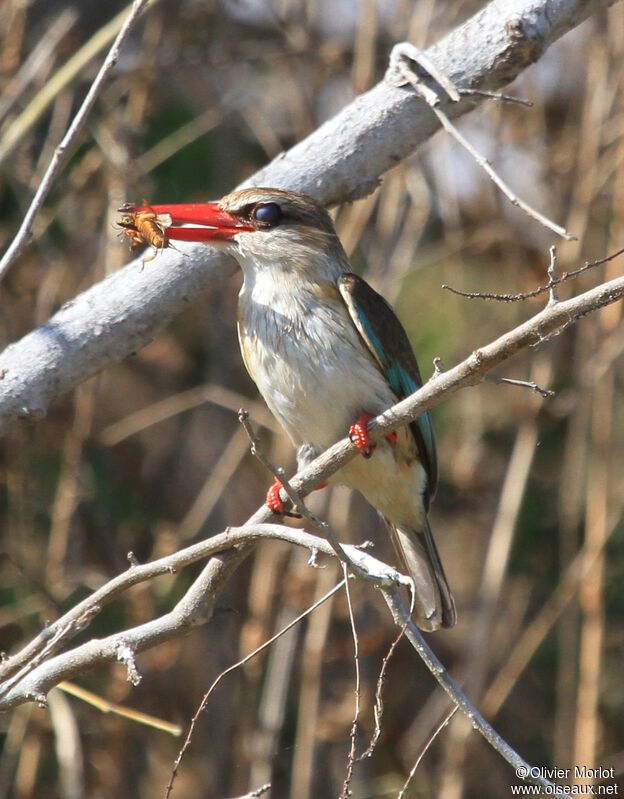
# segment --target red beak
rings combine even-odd
[[[171,219],[171,225],[166,226],[166,236],[170,239],[177,240],[202,242],[219,241],[230,241],[237,233],[255,230],[250,224],[242,222],[240,219],[221,210],[216,202],[201,203],[135,206],[131,208],[132,213],[143,212],[152,212],[159,216],[168,215]],[[174,227],[178,224],[196,224],[202,227]]]

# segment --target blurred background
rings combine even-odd
[[[624,586],[624,538],[622,534],[624,406],[620,397],[624,335],[618,303],[511,361],[500,374],[553,388],[550,401],[527,389],[489,383],[462,391],[433,409],[442,478],[430,518],[460,613],[457,628],[429,637],[436,652],[502,735],[533,765],[614,768],[604,784],[624,788]],[[4,346],[46,320],[61,304],[130,260],[115,224],[122,201],[176,202],[218,198],[382,78],[393,43],[406,39],[426,48],[481,7],[483,2],[418,0],[160,0],[138,24],[71,157],[36,222],[32,243],[0,287],[0,344]],[[201,297],[154,342],[54,403],[45,421],[15,426],[0,446],[0,649],[11,653],[89,592],[126,568],[130,549],[141,563],[245,520],[262,502],[271,477],[251,455],[235,411],[247,407],[273,460],[292,471],[295,455],[256,394],[239,355],[236,331],[237,274]],[[458,125],[521,197],[576,234],[577,242],[563,243],[508,203],[456,143],[442,133],[387,175],[372,197],[335,210],[336,225],[355,268],[391,300],[410,335],[425,377],[437,356],[449,367],[539,310],[546,297],[509,304],[464,299],[441,289],[444,282],[467,291],[522,292],[546,283],[549,246],[557,243],[560,273],[621,248],[624,238],[624,101],[621,82],[624,9],[598,14],[557,43],[507,91],[534,102],[532,108],[489,101]],[[202,716],[174,789],[176,797],[234,797],[272,781],[272,797],[339,796],[343,784],[354,705],[353,641],[343,592],[247,666],[225,677]],[[0,247],[7,247],[51,157],[118,29],[123,2],[3,0],[0,36]],[[220,671],[269,637],[339,581],[336,565],[307,566],[307,553],[282,544],[265,544],[232,576],[211,624],[138,657],[142,683],[132,688],[121,665],[82,675],[78,684],[110,700],[186,727],[203,693]],[[0,797],[150,797],[163,795],[181,739],[110,714],[54,690],[48,710],[29,705],[1,717]],[[450,705],[408,644],[401,642],[389,666],[382,734],[374,754],[356,766],[351,788],[356,798],[394,796]],[[511,768],[459,719],[455,719],[426,753],[407,795],[450,799],[507,796],[516,779]],[[382,598],[366,584],[352,587],[362,666],[360,752],[374,729],[374,691],[381,663],[396,633]],[[174,606],[200,566],[135,588],[99,615],[84,637],[99,636],[148,620]],[[376,541],[376,555],[392,561],[392,550],[374,513],[360,498],[338,489],[313,498],[345,542]],[[621,272],[621,258],[561,287],[563,297]]]

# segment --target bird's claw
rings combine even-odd
[[[286,516],[293,518],[301,518],[301,514],[294,510],[289,509],[282,499],[280,495],[283,485],[279,479],[275,477],[274,482],[268,490],[265,499],[265,503],[274,514]],[[314,490],[319,490],[327,487],[327,481],[316,486]]]
[[[370,458],[375,448],[375,444],[371,444],[367,429],[368,422],[374,417],[372,415],[364,412],[358,418],[355,423],[350,426],[349,431],[349,438],[355,443],[363,457]]]
[[[283,486],[279,479],[275,478],[274,482],[268,490],[266,496],[265,503],[273,513],[280,515],[284,514],[286,509],[285,505],[280,496],[280,492]]]
[[[370,458],[375,448],[375,444],[371,444],[367,429],[368,424],[374,415],[363,412],[349,429],[349,437],[356,445],[364,458]],[[394,431],[386,436],[387,440],[395,444],[398,442],[398,434]]]

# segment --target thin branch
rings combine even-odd
[[[488,159],[479,153],[476,149],[453,124],[450,120],[439,108],[431,106],[433,112],[437,116],[445,130],[472,156],[475,161],[486,173],[513,205],[523,210],[526,214],[566,240],[571,241],[577,240],[576,236],[551,220],[543,214],[532,207],[518,196],[513,191],[498,174],[494,169]]]
[[[173,609],[159,618],[102,638],[92,639],[68,652],[55,655],[45,662],[41,662],[43,655],[39,655],[34,668],[27,662],[20,672],[18,683],[14,677],[2,684],[0,691],[0,705],[7,708],[25,701],[35,701],[45,704],[45,694],[62,680],[70,680],[97,664],[117,663],[123,656],[127,666],[131,666],[134,655],[146,649],[184,634],[195,627],[206,623],[211,617],[216,596],[250,550],[242,551],[230,546],[225,551],[211,559],[182,598]],[[70,624],[57,630],[57,634],[45,651],[46,657],[54,652],[52,644],[58,645],[76,632]],[[12,666],[12,659],[8,660],[3,666]],[[92,615],[98,611],[93,607]]]
[[[122,633],[100,641],[94,650],[86,646],[65,655],[57,655],[62,645],[86,628],[102,609],[122,593],[133,586],[162,575],[173,574],[188,565],[220,553],[238,553],[240,563],[245,558],[253,544],[265,538],[284,541],[332,556],[336,554],[329,542],[305,532],[276,524],[259,524],[257,520],[271,515],[266,507],[255,514],[246,526],[230,529],[152,562],[133,567],[111,580],[50,625],[20,651],[0,663],[0,710],[25,700],[27,692],[41,694],[64,679],[68,679],[93,665],[99,656],[108,659],[116,659],[114,648],[124,638]],[[127,631],[144,648],[154,645],[178,622],[180,635],[189,626],[198,623],[195,618],[197,610],[191,598],[203,589],[194,583],[175,609],[159,620],[160,627],[156,622]],[[409,581],[392,568],[356,547],[344,545],[350,559],[372,574],[385,575],[385,581],[389,586],[396,577],[398,584],[408,585]],[[53,656],[66,660],[66,671],[52,660],[43,661]],[[196,582],[201,583],[207,579],[203,572]],[[17,680],[8,680],[19,672],[20,687]]]
[[[9,694],[12,688],[25,678],[28,674],[32,672],[50,656],[59,650],[61,643],[67,638],[71,628],[71,623],[66,623],[57,626],[55,633],[49,637],[45,645],[40,647],[34,656],[29,658],[20,669],[16,671],[7,679],[0,683],[0,697]],[[42,692],[32,691],[32,696],[36,698],[39,703],[45,704],[45,697]],[[7,664],[14,659],[9,659],[4,662]],[[11,666],[15,666],[14,662],[11,662]]]
[[[559,299],[557,286],[560,281],[557,272],[557,255],[555,246],[554,245],[549,248],[550,262],[547,271],[549,280],[548,284],[549,288],[549,299],[548,304],[551,305],[559,302]]]
[[[431,735],[413,765],[396,799],[404,799],[405,794],[422,760],[440,733],[449,723],[455,714],[459,709],[459,705],[454,705]]]
[[[485,739],[515,770],[517,776],[525,776],[526,780],[541,786],[550,794],[563,796],[567,795],[563,789],[540,776],[539,770],[533,769],[494,729],[474,706],[455,682],[441,662],[430,648],[405,607],[396,588],[382,588],[382,593],[396,623],[406,625],[406,636],[431,673],[453,702],[464,714],[473,726]]]
[[[438,93],[424,84],[408,62],[415,62],[421,69],[425,76],[429,76],[435,80],[453,102],[460,102],[460,91],[453,81],[448,77],[444,71],[437,67],[429,56],[410,42],[402,42],[392,49],[389,61],[389,70],[390,74],[400,75],[404,80],[402,84],[395,77],[395,82],[400,85],[411,84],[421,96],[427,94],[427,102],[437,103],[440,99]]]
[[[241,408],[238,413],[238,418],[249,439],[251,446],[251,454],[258,459],[273,476],[282,483],[282,488],[296,513],[285,510],[282,515],[308,518],[316,528],[323,529],[325,523],[317,516],[308,509],[299,493],[292,488],[285,475],[284,469],[275,465],[268,456],[250,421],[248,410]]]
[[[348,799],[351,795],[351,782],[355,763],[358,759],[356,756],[356,748],[357,732],[360,713],[361,691],[361,681],[359,651],[359,642],[348,581],[347,565],[343,563],[344,583],[351,629],[354,645],[355,683],[355,709],[350,731],[350,747],[347,760],[347,768],[340,799]]]
[[[474,89],[467,89],[461,88],[458,93],[462,96],[474,96],[495,99],[501,102],[505,103],[521,105],[527,107],[533,107],[533,102],[525,99],[500,93]]]
[[[455,288],[447,284],[442,284],[441,288],[461,297],[471,299],[492,300],[502,302],[516,302],[537,296],[550,289],[549,285],[543,286],[529,292],[516,294],[506,293],[470,292]]]
[[[582,267],[570,272],[564,272],[561,277],[551,276],[547,284],[531,291],[515,294],[503,294],[480,292],[466,292],[452,287],[446,284],[442,284],[442,288],[460,296],[471,299],[493,300],[503,302],[516,302],[536,297],[544,293],[552,291],[554,287],[570,279],[575,278],[589,270],[613,260],[624,253],[624,247],[603,258],[588,262],[586,261]]]
[[[226,675],[244,665],[270,646],[278,639],[295,626],[326,601],[338,592],[347,583],[347,576],[335,586],[304,611],[275,634],[244,657],[221,672],[213,682],[206,693],[192,718],[185,741],[174,763],[169,781],[165,793],[165,799],[169,798],[183,758],[191,744],[195,729],[199,718],[206,708],[210,697],[217,686]]]
[[[403,637],[405,633],[405,624],[400,630],[383,659],[376,686],[374,712],[375,727],[367,747],[358,758],[358,762],[372,755],[380,737],[381,733],[381,725],[384,709],[383,694],[386,678],[387,669],[391,659],[400,641]]]
[[[61,142],[57,147],[16,236],[0,261],[0,281],[2,279],[27,242],[34,220],[47,196],[53,183],[68,157],[70,148],[81,131],[92,108],[110,72],[117,62],[121,48],[142,11],[149,0],[134,0],[131,11],[121,29],[78,111]]]
[[[257,541],[265,539],[280,540],[332,556],[336,554],[331,544],[324,538],[280,525],[250,523],[271,513],[263,507],[246,526],[229,529],[224,532],[151,563],[133,567],[112,580],[50,625],[18,653],[0,662],[0,709],[7,709],[30,699],[35,694],[44,701],[44,693],[63,679],[70,679],[99,662],[116,661],[119,643],[127,644],[135,653],[176,635],[180,635],[195,625],[208,622],[211,598],[228,573],[241,563]],[[86,627],[104,607],[128,588],[157,576],[174,573],[185,566],[212,556],[211,560],[174,609],[159,619],[96,641],[87,642],[66,653],[57,654],[61,646]],[[395,570],[357,547],[344,545],[349,560],[356,563],[360,569],[379,576],[383,584],[410,585],[410,581]],[[19,682],[12,677],[19,671]]]
[[[413,87],[416,92],[429,106],[444,128],[473,158],[514,206],[521,208],[526,214],[566,240],[576,240],[576,237],[519,198],[494,169],[491,164],[462,134],[439,107],[440,98],[436,91],[427,86],[409,64],[409,60],[417,60],[420,66],[424,69],[444,88],[451,100],[455,102],[459,101],[459,93],[449,79],[442,76],[440,70],[436,69],[432,71],[429,67],[430,61],[412,46],[404,44],[394,48],[393,53],[402,47],[402,51],[397,53],[395,67],[405,80]]]
[[[539,394],[545,399],[549,399],[555,396],[555,391],[541,387],[534,381],[528,381],[487,374],[484,377],[484,382],[489,382],[499,384],[506,384],[528,388],[533,391]]]

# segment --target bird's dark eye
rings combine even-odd
[[[278,225],[282,218],[282,211],[279,205],[275,203],[270,202],[268,203],[259,204],[254,207],[251,215],[253,220],[266,227],[272,227]]]

